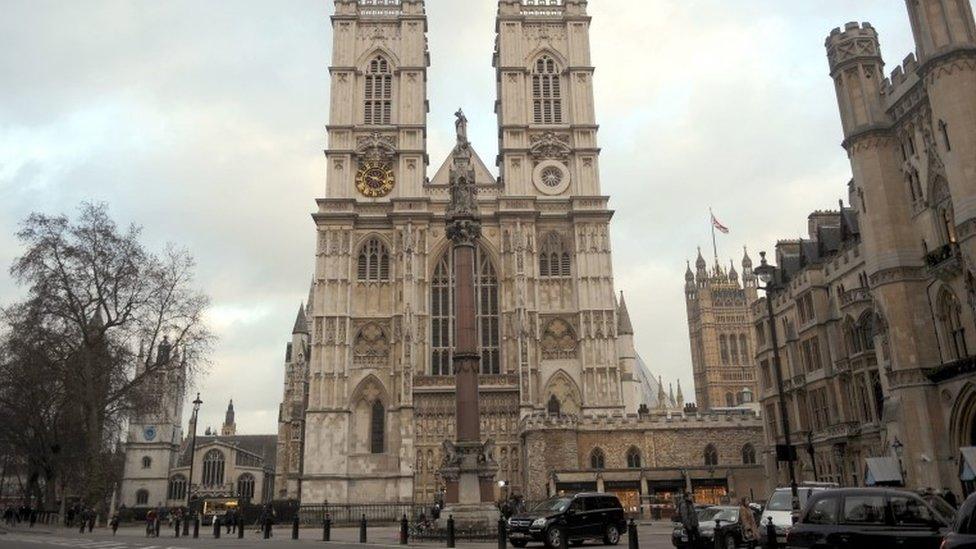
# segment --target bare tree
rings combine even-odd
[[[45,444],[57,470],[68,473],[64,461],[78,462],[78,478],[73,480],[88,505],[102,503],[112,483],[105,458],[117,442],[127,416],[150,411],[159,401],[161,376],[179,375],[181,391],[205,365],[213,339],[202,318],[210,300],[193,288],[194,261],[186,251],[169,246],[159,256],[146,250],[139,241],[141,229],[133,226],[122,232],[109,217],[106,206],[84,203],[76,220],[36,213],[24,220],[17,236],[27,251],[11,266],[11,275],[29,290],[27,300],[6,310],[2,366],[14,372],[7,383],[0,381],[0,394],[17,396],[18,386],[35,382],[47,392],[44,401],[50,409],[35,430],[43,433],[29,453],[39,459]],[[29,447],[28,441],[20,441],[20,447]]]

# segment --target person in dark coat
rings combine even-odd
[[[699,532],[699,523],[697,513],[690,493],[685,491],[678,505],[678,515],[688,537],[689,546],[695,547],[699,542],[700,537]]]

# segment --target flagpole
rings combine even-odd
[[[718,266],[717,245],[716,241],[715,226],[715,218],[712,210],[710,206],[709,210],[710,216],[710,222],[713,244],[713,250],[715,262],[715,265]]]

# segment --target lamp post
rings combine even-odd
[[[192,402],[193,406],[193,410],[191,419],[192,423],[192,433],[190,455],[190,459],[189,476],[187,484],[186,503],[187,509],[189,512],[190,508],[195,453],[196,439],[196,435],[199,409],[202,404],[199,393],[197,393],[196,399]]]
[[[907,481],[903,465],[902,459],[904,450],[904,446],[902,442],[896,437],[892,443],[891,446],[897,458],[899,467],[899,472],[901,476],[902,486],[907,486]]]
[[[765,252],[761,252],[761,265],[753,271],[765,285],[757,288],[765,292],[771,342],[773,354],[773,364],[777,387],[782,428],[785,442],[792,500],[793,519],[797,519],[800,509],[800,504],[794,462],[794,452],[791,439],[791,433],[785,398],[783,379],[772,299],[772,293],[779,288],[775,280],[776,268],[767,263]]]

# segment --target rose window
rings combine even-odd
[[[552,188],[558,187],[563,182],[563,172],[558,167],[550,166],[543,170],[540,175],[541,182],[546,186]]]

